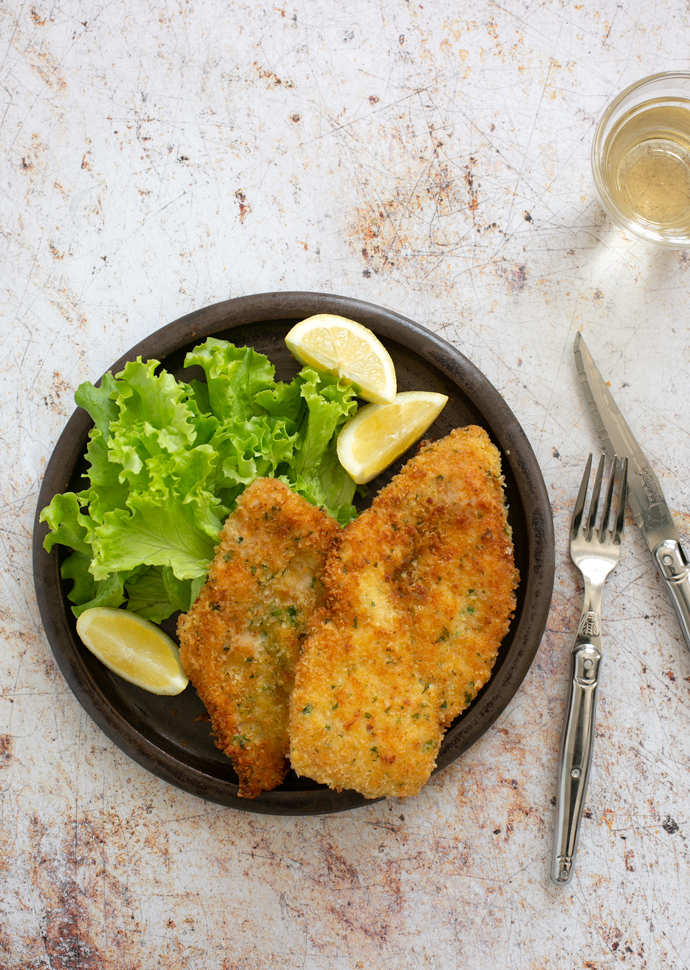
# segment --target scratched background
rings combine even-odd
[[[690,658],[635,524],[629,520],[623,556],[604,593],[605,653],[593,770],[576,876],[570,888],[557,890],[548,880],[557,751],[564,707],[568,656],[582,588],[567,553],[567,527],[585,456],[598,442],[577,388],[570,345],[580,328],[649,456],[686,540],[690,529],[688,406],[690,255],[652,251],[613,228],[593,196],[588,158],[595,120],[611,95],[645,73],[687,66],[690,6],[685,0],[505,0],[355,0],[300,0],[296,4],[166,0],[5,1],[0,4],[0,150],[2,535],[0,705],[0,967],[55,970],[135,968],[348,970],[391,967],[401,970],[557,970],[612,966],[682,969],[689,965]],[[551,497],[557,534],[557,579],[547,634],[525,683],[493,729],[410,802],[390,801],[329,818],[285,819],[252,816],[211,805],[168,786],[127,759],[88,719],[56,668],[39,620],[29,560],[33,519],[42,473],[83,379],[94,379],[141,337],[189,311],[229,297],[276,289],[303,289],[346,294],[395,308],[449,339],[480,367],[513,408],[536,450]]]

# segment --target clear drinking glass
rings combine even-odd
[[[592,149],[592,166],[595,185],[603,207],[619,226],[652,243],[671,248],[690,248],[690,72],[654,74],[633,84],[617,96],[606,108],[597,126]]]

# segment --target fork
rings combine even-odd
[[[605,579],[619,562],[625,513],[628,459],[624,458],[621,464],[614,455],[611,466],[600,527],[595,526],[603,479],[605,460],[603,454],[599,462],[587,515],[584,510],[593,459],[591,453],[588,459],[573,513],[570,538],[570,555],[584,578],[584,599],[581,616],[571,655],[570,691],[560,751],[554,839],[551,878],[556,885],[567,885],[572,877],[587,786],[592,759],[598,674],[601,661],[601,595]],[[613,514],[613,525],[609,529],[616,477],[620,466],[620,473],[616,508]]]

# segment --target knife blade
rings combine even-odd
[[[607,456],[628,457],[628,501],[635,520],[645,537],[660,575],[670,594],[686,643],[690,649],[690,567],[659,482],[644,453],[618,408],[580,333],[575,336],[574,353],[579,379]]]

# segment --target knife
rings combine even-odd
[[[686,643],[690,649],[690,567],[659,482],[637,441],[620,412],[579,331],[573,346],[578,376],[608,457],[628,457],[628,501],[635,520],[644,535],[660,575],[668,590]]]

